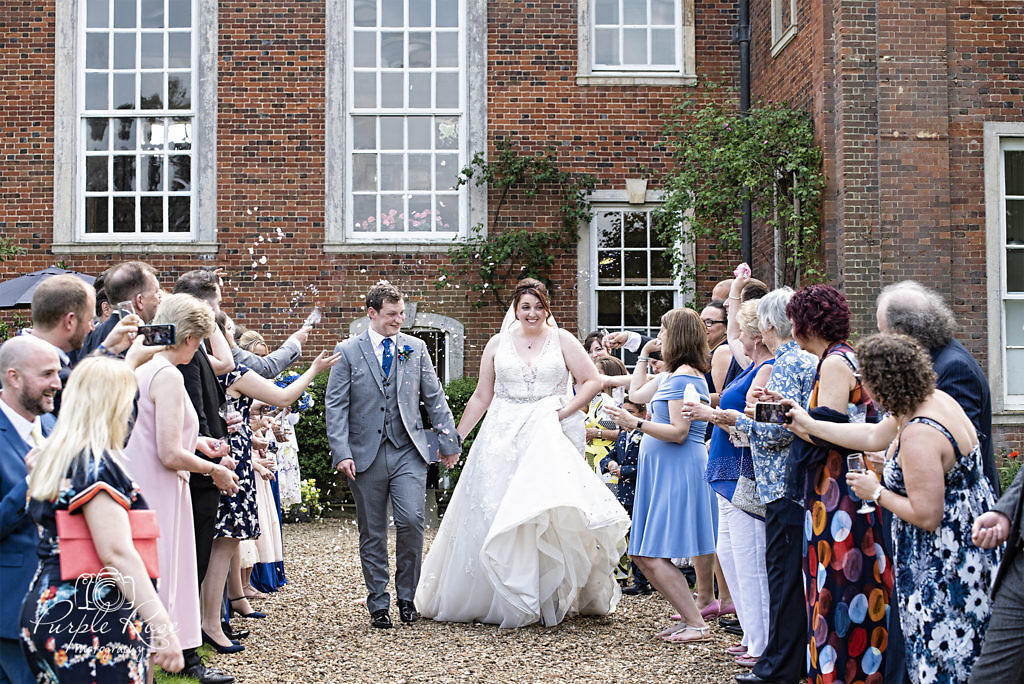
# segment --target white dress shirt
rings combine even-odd
[[[37,446],[30,435],[37,425],[39,429],[39,434],[42,434],[41,429],[41,420],[39,416],[36,416],[34,421],[27,420],[4,400],[0,397],[0,408],[8,418],[18,434],[29,446]]]
[[[368,331],[375,355],[378,362],[383,370],[383,355],[384,349],[383,340],[386,338],[371,327]],[[391,347],[393,359],[397,356],[397,336],[391,336],[387,339],[390,339],[392,343]]]

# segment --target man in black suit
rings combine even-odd
[[[186,391],[194,406],[199,420],[199,435],[228,440],[228,426],[219,411],[225,402],[225,392],[217,378],[218,374],[229,372],[234,366],[228,345],[217,327],[208,343],[213,344],[215,355],[212,360],[204,347],[200,346],[189,363],[177,366],[183,377]],[[210,477],[192,473],[189,482],[192,504],[197,557],[197,574],[201,585],[206,574],[212,550],[220,493]],[[214,271],[194,270],[181,275],[174,285],[173,292],[190,294],[209,304],[216,314],[219,310],[221,295],[219,277]],[[185,673],[198,678],[204,684],[226,684],[233,681],[232,677],[206,667],[194,648],[185,652]],[[227,456],[219,462],[233,469],[234,461],[226,462]],[[202,452],[196,451],[197,456],[209,460]],[[226,359],[230,366],[220,359]]]
[[[79,359],[94,352],[117,325],[121,318],[123,310],[117,306],[126,302],[130,303],[129,311],[135,313],[146,325],[152,321],[160,302],[161,289],[156,272],[150,265],[139,261],[131,261],[118,264],[110,268],[101,276],[104,294],[113,310],[110,316],[96,327],[85,339],[80,350],[72,355],[72,365]]]
[[[984,513],[975,520],[971,538],[977,546],[988,549],[993,548],[1006,541],[1007,545],[991,591],[993,601],[990,621],[980,655],[974,665],[971,675],[972,684],[1020,681],[1024,673],[1024,562],[1024,470],[1022,469],[991,511]]]

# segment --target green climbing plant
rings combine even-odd
[[[492,300],[503,305],[502,293],[509,284],[525,277],[534,277],[552,287],[548,272],[562,252],[576,245],[578,225],[591,221],[589,196],[595,186],[593,176],[561,170],[554,149],[530,156],[522,154],[513,141],[506,139],[496,143],[496,155],[489,160],[482,151],[475,154],[470,164],[461,170],[455,186],[462,187],[472,183],[498,193],[498,199],[491,216],[490,230],[486,230],[484,224],[474,226],[467,237],[459,240],[449,249],[450,267],[442,267],[437,289],[453,288],[455,276],[475,275],[467,287],[478,295],[473,306],[480,308]],[[561,200],[559,207],[560,224],[552,230],[539,230],[501,225],[502,211],[511,197],[526,203],[544,192],[559,192]]]
[[[682,282],[694,282],[696,275],[721,259],[735,254],[740,248],[739,226],[743,199],[751,200],[753,217],[779,238],[777,244],[782,284],[797,286],[822,279],[819,251],[821,198],[825,183],[821,149],[814,143],[812,123],[807,112],[773,100],[761,101],[744,117],[728,103],[700,104],[688,99],[677,104],[668,116],[663,130],[672,160],[671,169],[660,178],[666,197],[658,213],[658,225],[667,244],[691,244],[703,237],[712,248],[712,258],[696,265],[687,260],[681,250],[670,250],[677,275]]]

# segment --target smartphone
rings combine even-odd
[[[157,324],[155,325],[144,325],[138,326],[138,334],[143,337],[143,344],[147,346],[156,346],[173,345],[175,342],[175,324]]]
[[[790,422],[790,420],[787,415],[788,407],[778,402],[757,402],[755,405],[755,422],[784,424]]]

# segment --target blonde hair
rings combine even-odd
[[[246,351],[253,352],[256,346],[261,344],[267,346],[265,339],[259,332],[252,330],[245,330],[239,338],[238,341],[238,346]]]
[[[125,442],[137,385],[133,371],[123,360],[104,356],[93,356],[85,359],[75,367],[62,394],[61,409],[56,425],[37,456],[29,481],[29,496],[40,501],[54,501],[59,495],[62,483],[73,466],[95,469],[104,453],[117,458]]]
[[[752,299],[744,302],[740,305],[737,314],[737,320],[742,331],[752,340],[760,341],[763,337],[759,327],[759,318],[757,312],[757,306],[760,300],[758,299]]]
[[[192,295],[183,293],[177,293],[163,297],[154,317],[153,324],[175,324],[175,344],[170,348],[177,348],[184,344],[186,337],[190,335],[198,339],[204,339],[213,333],[216,325],[213,312],[209,305]]]

